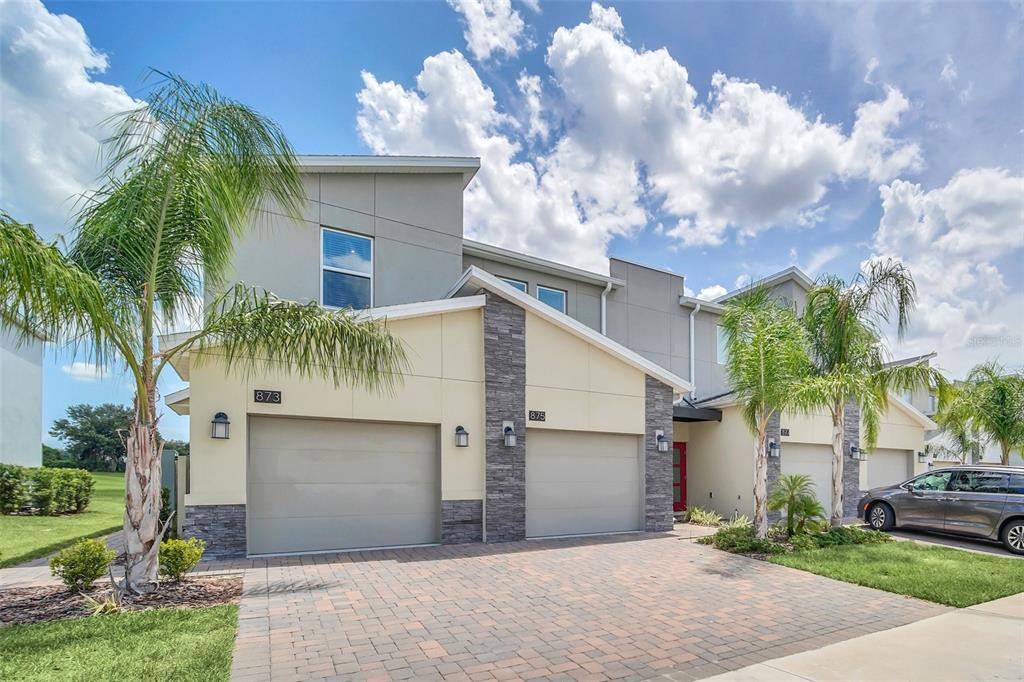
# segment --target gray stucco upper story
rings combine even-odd
[[[236,243],[236,252],[228,282],[240,281],[269,290],[288,300],[323,302],[323,231],[342,231],[372,240],[372,306],[384,306],[443,298],[467,267],[475,265],[499,277],[526,283],[528,294],[537,296],[539,286],[565,291],[566,313],[599,332],[602,328],[602,295],[606,296],[606,330],[607,336],[694,383],[698,399],[727,391],[724,369],[717,356],[717,328],[721,306],[707,301],[693,317],[693,343],[695,350],[691,371],[691,317],[696,299],[686,298],[682,275],[611,257],[608,275],[590,272],[465,239],[463,221],[463,191],[480,164],[476,159],[437,157],[326,157],[299,157],[306,196],[300,222],[286,217],[273,204],[261,213],[254,228]],[[806,275],[785,270],[769,282],[778,292],[803,307]]]

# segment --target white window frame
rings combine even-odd
[[[508,277],[504,277],[500,276],[498,278],[516,288],[517,283],[518,284],[523,286],[522,292],[528,294],[529,292],[529,286],[528,282],[514,278]]]
[[[368,308],[374,308],[375,245],[373,237],[337,228],[321,225],[319,245],[320,263],[319,290],[319,299],[322,307],[335,310],[341,309],[340,307],[326,304],[324,300],[324,284],[323,271],[328,271],[368,279],[370,284],[370,300]],[[327,230],[367,240],[370,246],[370,262],[371,266],[370,273],[361,272],[353,270],[326,265],[324,257],[324,234]]]
[[[568,295],[566,290],[546,286],[537,284],[537,293],[536,298],[540,301],[540,294],[541,290],[558,293],[562,294],[562,301],[563,303],[562,308],[559,312],[567,314]],[[559,310],[558,308],[554,308],[554,306],[549,306],[555,309]],[[547,306],[547,302],[541,301],[545,303]]]
[[[727,352],[727,348],[723,346],[722,340],[722,336],[724,332],[724,328],[720,325],[716,325],[716,362],[720,365],[724,365],[728,363]]]

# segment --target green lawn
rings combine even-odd
[[[835,579],[957,607],[965,607],[1024,591],[1024,561],[945,547],[919,545],[908,540],[878,545],[853,545],[806,551],[770,557],[771,562],[807,571]]]
[[[89,508],[84,513],[59,516],[16,516],[0,515],[0,567],[10,566],[55,552],[82,538],[104,535],[121,528],[123,523],[124,495],[123,473],[94,472],[96,482]]]
[[[238,609],[234,604],[219,607],[178,609],[168,608],[150,611],[78,618],[31,625],[14,625],[0,628],[0,678],[6,682],[75,680],[173,680],[180,682],[227,680],[229,676]]]

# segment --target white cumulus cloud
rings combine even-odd
[[[35,224],[42,234],[51,235],[63,229],[80,193],[91,186],[97,177],[99,143],[108,133],[100,123],[113,114],[139,106],[121,87],[100,82],[95,78],[108,67],[107,57],[92,47],[81,24],[70,16],[50,13],[39,1],[5,2],[0,13],[0,102],[0,138],[4,150],[0,158],[0,203],[17,219]]]
[[[79,361],[75,361],[62,366],[62,371],[75,380],[90,383],[98,381],[104,378],[106,372],[104,367],[94,363]]]
[[[482,61],[499,54],[515,57],[523,44],[525,24],[519,12],[512,7],[511,0],[448,0],[449,5],[462,15],[466,28],[464,34],[468,50],[476,60]]]
[[[493,93],[462,55],[455,50],[427,58],[413,88],[364,74],[364,88],[359,94],[358,128],[364,141],[377,153],[480,155],[483,167],[466,194],[466,229],[481,239],[590,267],[602,267],[606,244],[613,236],[634,234],[649,223],[648,209],[655,206],[667,219],[662,233],[685,245],[718,245],[734,235],[742,239],[774,226],[809,227],[824,220],[828,205],[821,202],[830,183],[861,178],[885,182],[922,164],[918,146],[892,136],[910,103],[898,89],[888,87],[881,99],[860,104],[848,134],[840,126],[806,114],[784,94],[758,84],[715,73],[706,101],[700,101],[684,67],[664,49],[650,50],[629,45],[619,13],[594,2],[588,22],[555,30],[545,56],[552,75],[546,82],[523,73],[517,83],[526,103],[524,124],[499,107]],[[541,101],[558,101],[559,135],[541,115]],[[522,153],[527,141],[550,137],[547,147],[528,160]]]
[[[703,300],[711,301],[725,295],[728,291],[724,286],[715,284],[701,289],[698,293],[696,297]]]

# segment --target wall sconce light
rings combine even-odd
[[[667,453],[670,448],[670,442],[665,436],[664,432],[660,430],[655,431],[656,438],[657,452],[663,453]]]
[[[918,451],[917,454],[918,462],[923,463],[927,462],[927,454],[923,451]]]
[[[861,461],[867,461],[867,451],[855,445],[850,445],[850,455],[851,459]]]
[[[767,453],[769,457],[780,457],[780,446],[775,438],[769,438],[767,445]]]
[[[516,445],[517,441],[514,425],[514,423],[510,421],[505,421],[503,424],[503,435],[505,447],[513,447]]]
[[[225,412],[217,412],[211,422],[212,428],[212,438],[217,439],[228,439],[230,422]]]
[[[455,447],[468,447],[469,441],[469,435],[463,426],[460,425],[455,428]]]

